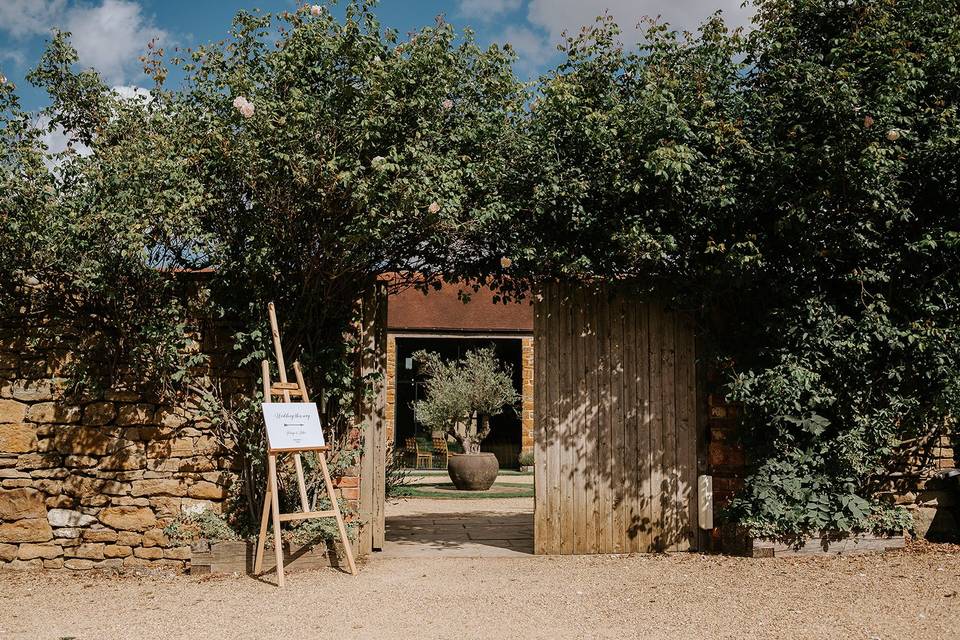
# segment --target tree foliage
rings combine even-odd
[[[537,241],[518,244],[515,266],[535,278],[563,276],[587,282],[611,278],[694,314],[729,398],[743,405],[750,464],[745,490],[733,501],[728,515],[756,535],[793,537],[820,532],[902,528],[906,514],[879,500],[883,482],[909,443],[949,429],[958,406],[960,281],[957,157],[959,152],[960,18],[952,1],[760,0],[751,32],[728,32],[718,16],[706,22],[696,34],[681,34],[654,23],[637,51],[617,45],[618,29],[607,19],[567,40],[565,61],[545,79],[528,127],[539,144],[532,211],[517,234]]]
[[[425,351],[417,351],[413,357],[426,375],[425,398],[414,403],[414,409],[417,420],[429,428],[442,431],[454,437],[462,446],[465,453],[478,453],[482,442],[491,431],[490,418],[504,412],[507,408],[515,410],[520,397],[513,386],[511,367],[500,362],[492,346],[468,351],[462,359],[445,361],[436,353]]]

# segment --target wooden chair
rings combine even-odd
[[[415,461],[414,468],[430,468],[432,465],[432,453],[429,451],[421,451],[418,441],[413,437],[406,439],[405,449],[406,455]],[[421,467],[421,462],[425,461],[425,467]]]
[[[439,468],[446,469],[448,465],[449,457],[449,448],[445,437],[433,437],[433,456],[439,460],[442,459],[443,463]]]

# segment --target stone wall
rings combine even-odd
[[[0,337],[0,569],[118,569],[136,567],[188,567],[191,547],[169,540],[162,530],[184,509],[198,506],[221,512],[236,471],[235,456],[218,439],[207,422],[190,420],[178,409],[153,403],[130,390],[111,390],[73,402],[63,401],[59,365],[60,354],[25,348],[19,337]],[[359,478],[354,474],[339,480],[343,497],[355,501],[359,498]],[[252,384],[242,371],[222,377],[226,386]]]

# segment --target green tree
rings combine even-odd
[[[251,420],[251,448],[262,442],[249,404],[257,390],[219,387],[209,368],[251,368],[270,351],[265,303],[277,302],[288,362],[300,358],[311,390],[337,434],[346,434],[356,401],[366,384],[357,375],[356,304],[385,272],[394,273],[390,286],[429,286],[442,271],[452,273],[500,258],[484,254],[485,226],[508,216],[510,161],[528,92],[513,76],[509,48],[479,48],[470,32],[459,34],[442,20],[406,37],[380,27],[368,2],[347,2],[342,20],[325,7],[275,15],[240,11],[226,40],[172,55],[152,45],[143,63],[154,84],[147,96],[124,98],[110,90],[93,71],[75,72],[77,58],[66,33],[55,34],[30,80],[48,91],[51,105],[42,114],[50,129],[62,128],[77,140],[76,148],[54,156],[43,148],[31,115],[19,108],[12,86],[0,85],[2,140],[0,186],[0,307],[3,317],[33,331],[42,326],[94,372],[106,361],[114,375],[103,381],[76,371],[77,383],[151,382],[161,397],[200,403],[236,433],[238,417],[224,414],[231,406]],[[200,332],[214,324],[230,329],[226,357],[210,362],[196,343]],[[184,78],[179,88],[167,87],[169,65],[179,66]]]
[[[425,398],[413,404],[417,420],[430,429],[442,431],[456,439],[468,454],[479,453],[481,444],[491,431],[490,417],[502,414],[507,407],[515,410],[521,396],[514,390],[511,368],[497,360],[493,346],[469,351],[462,359],[445,361],[435,352],[419,351],[412,355],[426,375]]]

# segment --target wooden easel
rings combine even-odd
[[[261,571],[268,523],[272,515],[278,586],[284,587],[283,550],[280,527],[281,522],[327,517],[335,517],[352,576],[357,573],[351,546],[327,465],[325,453],[330,450],[329,446],[304,449],[271,449],[268,442],[268,464],[267,481],[255,559],[254,572],[258,575]],[[275,396],[282,397],[282,402],[290,402],[292,396],[298,396],[302,402],[309,402],[302,372],[298,361],[293,363],[296,382],[288,383],[274,303],[270,302],[268,306],[273,342],[280,379],[279,383],[271,384],[269,362],[262,360],[262,374],[265,402],[271,402]],[[281,453],[293,453],[302,512],[280,514],[277,477],[277,456]],[[301,458],[302,451],[318,451],[318,458],[331,508],[325,511],[310,511]]]

